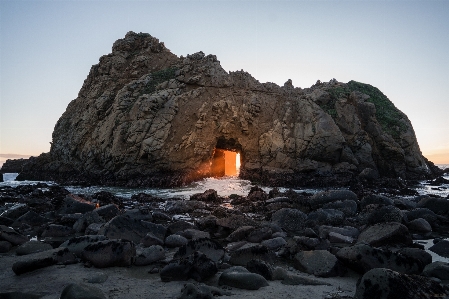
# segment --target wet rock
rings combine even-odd
[[[388,299],[392,298],[399,299],[429,299],[444,298],[448,293],[442,285],[430,279],[421,276],[401,274],[392,270],[381,268],[376,268],[367,272],[358,282],[354,299],[369,299],[373,298],[380,299]]]
[[[118,207],[114,204],[107,204],[109,205],[102,206],[94,210],[95,212],[96,213],[106,221],[108,221],[112,219],[114,217],[118,215],[119,211]]]
[[[263,261],[259,260],[252,260],[247,263],[246,268],[250,272],[258,274],[262,276],[266,279],[269,280],[273,280],[273,270],[271,266],[267,263]]]
[[[134,259],[136,254],[136,250],[134,244],[127,240],[106,240],[104,241],[100,241],[89,245],[85,247],[81,255],[84,260],[89,262],[96,267],[100,268],[117,266],[122,267],[130,266]]]
[[[373,246],[378,246],[398,244],[405,245],[411,245],[413,242],[410,234],[406,226],[396,222],[389,222],[387,223],[381,223],[371,226],[366,229],[360,234],[356,243],[360,243],[364,242]]]
[[[233,230],[233,231],[240,227],[247,226],[254,226],[256,225],[255,221],[248,217],[241,215],[231,215],[231,216],[224,218],[219,219],[216,221],[216,225],[229,229]]]
[[[272,231],[270,227],[259,227],[261,228],[257,228],[250,233],[249,234],[246,241],[254,243],[259,243],[263,241],[264,240],[269,239],[272,235],[273,232]]]
[[[222,296],[224,295],[228,296],[232,294],[230,293],[218,288],[212,286],[202,285],[197,285],[190,283],[186,283],[188,284],[185,284],[181,291],[181,296],[177,298],[180,299],[212,299],[216,297],[214,296]]]
[[[290,273],[286,270],[285,269],[280,267],[276,267],[273,272],[273,279],[275,280],[279,280],[283,281],[280,283],[287,285],[331,285],[328,283],[315,279]]]
[[[443,280],[449,280],[449,264],[445,262],[437,261],[426,265],[422,273],[423,275],[429,277],[434,277]]]
[[[307,218],[307,222],[309,223],[313,223],[313,225],[339,225],[343,223],[345,218],[345,214],[342,212],[338,210],[332,209],[319,209],[317,210],[312,212],[308,214]]]
[[[409,230],[414,231],[420,233],[427,233],[432,231],[432,227],[431,226],[425,219],[421,218],[417,218],[409,222],[407,226],[408,226]]]
[[[420,268],[419,272],[423,270],[425,266],[426,266],[431,263],[432,263],[432,258],[431,254],[424,250],[424,248],[421,249],[417,248],[410,248],[406,247],[398,250],[397,253],[402,255],[406,257],[410,260],[410,259],[414,260],[418,262]]]
[[[168,236],[165,240],[165,246],[173,248],[182,246],[188,243],[188,241],[185,237],[175,234]]]
[[[86,236],[74,237],[62,243],[59,247],[63,248],[64,247],[68,248],[70,252],[74,253],[76,256],[81,257],[83,251],[87,246],[95,243],[100,241],[104,241],[108,239],[104,236],[100,235],[84,235]]]
[[[49,250],[53,249],[51,245],[39,241],[31,240],[19,246],[16,250],[16,255],[26,255],[30,254]]]
[[[95,209],[95,205],[89,202],[78,196],[72,194],[68,194],[64,199],[62,205],[58,210],[57,213],[60,214],[69,214],[80,213],[82,214],[91,211]]]
[[[287,243],[284,238],[280,237],[276,237],[276,238],[269,239],[262,242],[261,241],[261,245],[266,246],[269,250],[276,251],[285,246]]]
[[[438,218],[436,214],[432,211],[426,208],[417,208],[410,211],[405,212],[405,216],[407,217],[408,221],[411,221],[420,218],[422,218],[429,222],[429,224],[433,225],[437,220]]]
[[[319,192],[313,195],[310,199],[310,204],[313,209],[317,209],[325,204],[340,201],[351,200],[356,201],[358,200],[357,196],[354,192],[347,190],[329,190],[331,191],[327,191]]]
[[[163,281],[167,281],[188,280],[190,277],[198,281],[203,281],[209,279],[215,275],[218,271],[216,263],[210,259],[204,254],[200,252],[195,252],[188,256],[173,260],[162,269],[160,273],[161,279]]]
[[[183,214],[192,212],[195,210],[200,209],[204,209],[207,207],[205,203],[200,201],[190,200],[178,200],[176,201],[167,201],[166,203],[165,210],[167,213],[174,214]]]
[[[75,233],[74,229],[73,228],[61,225],[53,224],[49,224],[44,230],[42,234],[42,237],[66,237],[71,235]]]
[[[143,208],[138,208],[127,210],[122,214],[120,215],[131,219],[147,221],[148,222],[152,222],[153,220],[153,218],[148,207],[141,207]]]
[[[0,253],[6,253],[10,251],[12,247],[12,244],[10,242],[6,241],[0,241]]]
[[[274,223],[278,225],[285,230],[291,232],[302,232],[305,226],[305,222],[307,218],[307,215],[299,210],[287,208],[283,208],[273,213],[271,220]]]
[[[241,289],[253,290],[257,290],[265,286],[269,285],[266,279],[262,276],[258,274],[249,272],[248,270],[243,267],[236,266],[238,267],[232,267],[224,271],[220,276],[218,283],[220,285],[225,285]]]
[[[268,194],[259,187],[257,186],[253,186],[255,187],[251,187],[250,191],[247,197],[247,200],[254,202],[262,201],[263,202],[267,200],[268,198]]]
[[[378,207],[371,211],[363,213],[366,215],[364,215],[365,223],[371,225],[379,223],[392,222],[397,222],[401,223],[404,217],[402,211],[398,208],[394,206],[390,205],[386,205],[388,206],[384,206]]]
[[[234,264],[232,265],[246,266],[249,261],[256,259],[261,260],[268,263],[272,263],[276,257],[274,253],[265,246],[256,244],[256,245],[247,246],[245,245],[240,248],[235,250],[230,253],[230,258],[229,263]]]
[[[323,209],[334,209],[343,212],[346,217],[351,217],[356,215],[358,207],[357,206],[357,202],[353,200],[344,200],[346,201],[341,201],[333,202],[323,205]]]
[[[156,236],[152,233],[150,233],[152,232],[148,233],[142,238],[141,242],[144,247],[149,247],[155,245],[164,245],[164,241]]]
[[[158,245],[154,245],[146,248],[140,247],[136,247],[136,256],[134,264],[138,266],[142,266],[151,264],[157,261],[164,260],[165,258],[165,252],[163,248]]]
[[[298,249],[301,250],[311,250],[318,249],[322,242],[321,240],[317,238],[313,238],[302,236],[296,236],[292,238],[298,246]]]
[[[121,215],[113,218],[100,229],[99,234],[103,234],[105,236],[110,239],[123,239],[127,240],[132,241],[137,244],[140,243],[141,239],[149,232],[151,232],[161,239],[165,238],[166,229],[162,225],[156,224],[139,219],[133,218],[128,215]]]
[[[92,224],[104,224],[104,222],[102,218],[95,212],[97,211],[92,211],[84,214],[73,224],[73,229],[78,233],[82,233]]]
[[[23,203],[19,204],[16,204],[10,208],[6,211],[2,213],[2,217],[4,217],[15,220],[23,215],[29,211],[29,207],[25,204],[21,204]]]
[[[102,291],[98,288],[91,286],[83,284],[70,284],[64,288],[59,299],[105,299],[107,298]]]
[[[180,220],[182,221],[177,221],[173,223],[172,223],[168,226],[166,231],[168,235],[176,234],[180,232],[184,231],[187,229],[194,229],[195,227],[195,226],[188,222],[184,221]]]
[[[203,253],[210,259],[215,262],[220,261],[223,257],[225,253],[224,248],[220,244],[210,239],[205,238],[201,239],[188,241],[188,243],[183,246],[181,246],[175,254],[173,258],[184,258],[198,251]]]
[[[14,227],[19,227],[24,224],[32,226],[39,226],[50,222],[52,220],[45,217],[40,216],[40,215],[33,211],[28,211],[23,215],[18,218],[11,226]]]
[[[72,264],[77,262],[75,257],[73,253],[69,252],[68,248],[59,248],[36,253],[27,255],[21,257],[21,259],[13,264],[12,269],[16,275],[19,275],[42,268],[50,266],[57,264]]]
[[[194,194],[190,196],[190,200],[206,202],[216,203],[220,203],[223,201],[218,197],[217,192],[217,191],[213,189],[209,189],[202,193],[200,193]]]
[[[412,274],[420,274],[424,266],[418,258],[414,258],[407,255],[390,251],[390,250],[372,247],[366,244],[357,244],[353,246],[342,248],[336,253],[336,257],[341,261],[349,268],[353,269],[353,270],[362,274],[374,268],[387,268],[401,273]]]
[[[3,225],[0,225],[0,240],[8,241],[9,242],[13,245],[20,245],[28,241],[28,237],[25,236],[20,234],[16,231],[13,229]]]
[[[358,229],[356,228],[351,226],[337,227],[323,225],[318,228],[319,233],[319,237],[324,239],[328,237],[331,232],[337,233],[347,237],[356,238],[358,237],[360,233]]]
[[[85,229],[84,234],[87,235],[97,235],[100,231],[104,223],[92,223]]]
[[[330,242],[333,243],[342,243],[351,244],[355,241],[354,238],[346,236],[343,235],[335,232],[330,232],[328,236]]]
[[[207,232],[202,231],[195,229],[187,229],[179,233],[181,235],[187,239],[191,240],[195,240],[205,238],[210,238],[210,234]]]
[[[443,240],[430,247],[429,250],[443,257],[449,258],[449,241],[445,240]]]
[[[445,215],[448,213],[449,209],[449,202],[447,199],[441,198],[429,197],[425,197],[420,200],[417,204],[417,208],[426,208],[439,215]]]
[[[359,175],[360,178],[368,181],[372,181],[377,179],[379,178],[379,174],[377,170],[370,168],[366,168],[362,170]]]
[[[362,210],[363,209],[367,207],[369,205],[393,205],[394,203],[395,202],[391,199],[387,197],[382,195],[371,194],[369,195],[364,196],[360,202],[360,206]]]
[[[253,226],[243,226],[238,228],[230,234],[227,238],[228,241],[231,242],[235,242],[240,241],[246,239],[251,232],[255,230],[255,227]]]
[[[299,252],[294,256],[294,262],[295,268],[301,271],[321,277],[331,277],[340,275],[342,270],[338,260],[335,256],[326,250],[316,250],[312,251],[305,251]]]

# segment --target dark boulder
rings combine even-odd
[[[16,255],[20,256],[22,255],[26,255],[35,253],[49,250],[53,249],[51,245],[39,241],[31,240],[19,246],[16,250]]]
[[[372,269],[377,268],[387,268],[401,273],[412,274],[420,274],[425,265],[422,257],[414,257],[412,252],[407,253],[393,252],[386,249],[372,247],[366,244],[356,244],[356,245],[340,249],[336,254],[336,257],[341,261],[349,268],[353,269],[355,271],[363,274]],[[427,252],[423,251],[423,255]],[[415,253],[416,256],[419,253]]]
[[[388,222],[386,223],[381,223],[373,225],[362,231],[358,238],[357,243],[365,243],[369,244],[373,246],[394,245],[405,245],[407,246],[413,244],[412,239],[407,227],[400,223],[394,222]]]
[[[392,270],[381,268],[376,268],[367,272],[358,282],[354,299],[430,299],[445,298],[448,294],[447,290],[442,285],[435,281],[421,276],[401,274]]]
[[[222,201],[220,197],[218,197],[217,192],[217,191],[213,189],[209,189],[202,193],[200,193],[194,194],[190,196],[190,200],[206,202],[213,203],[221,203]]]
[[[217,262],[223,258],[225,253],[224,249],[221,245],[216,242],[212,240],[207,238],[192,240],[185,245],[180,247],[176,253],[175,252],[174,258],[184,258],[198,251],[206,255],[207,257],[215,262]]]
[[[191,278],[195,279],[197,281],[204,281],[209,279],[215,275],[218,271],[216,263],[210,259],[204,254],[197,251],[186,257],[177,259],[174,259],[161,270],[160,274],[161,280],[166,282],[168,281],[187,280]]]
[[[13,245],[20,245],[26,242],[28,242],[28,237],[18,233],[18,232],[13,229],[3,225],[0,225],[0,240],[8,241],[9,242]]]
[[[16,275],[19,275],[42,268],[50,266],[57,264],[72,264],[77,262],[74,254],[70,252],[67,248],[59,248],[26,255],[21,257],[21,259],[13,264],[12,269]]]
[[[96,267],[101,268],[118,266],[119,267],[126,267],[132,265],[136,254],[136,250],[134,244],[127,240],[106,240],[93,243],[85,247],[81,255],[83,260],[87,261]]]
[[[309,202],[311,207],[314,209],[316,209],[324,205],[325,204],[333,202],[349,200],[358,201],[357,195],[353,192],[348,190],[332,190],[328,191],[318,192],[311,197]]]
[[[232,267],[224,271],[220,276],[218,283],[220,285],[225,285],[241,289],[253,290],[257,290],[265,286],[269,285],[266,279],[262,276],[258,274],[249,272],[246,268],[239,266],[235,267]]]
[[[306,219],[307,219],[307,215],[300,210],[287,208],[284,208],[277,211],[272,215],[271,219],[272,223],[274,223],[278,225],[285,230],[289,232],[295,233],[304,231]]]
[[[294,258],[294,262],[295,268],[303,272],[309,273],[319,277],[330,277],[337,276],[343,273],[343,269],[338,260],[333,254],[326,250],[316,250],[312,251],[302,251],[296,254]]]
[[[70,284],[64,288],[61,294],[60,299],[106,299],[107,297],[100,289],[89,285],[83,284]]]

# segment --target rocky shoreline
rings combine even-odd
[[[405,185],[392,185],[388,188],[372,187],[365,184],[361,189],[321,191],[315,194],[291,191],[281,192],[275,187],[269,193],[254,185],[247,196],[232,195],[224,198],[211,189],[191,196],[190,200],[164,199],[141,193],[125,199],[103,191],[90,195],[72,194],[61,186],[41,183],[34,185],[0,186],[0,256],[2,270],[0,276],[0,298],[105,298],[145,298],[156,295],[162,298],[212,298],[216,296],[255,298],[443,298],[449,295],[449,263],[435,262],[419,240],[433,240],[431,251],[449,259],[449,241],[443,240],[448,236],[449,220],[449,199],[433,195],[420,196]],[[435,185],[449,183],[442,177],[430,182]]]

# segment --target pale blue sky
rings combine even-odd
[[[100,56],[110,53],[114,41],[125,36],[127,31],[146,32],[160,39],[175,54],[179,56],[201,51],[217,56],[225,70],[232,71],[243,69],[262,82],[270,81],[281,85],[290,78],[297,87],[309,87],[318,80],[327,81],[334,78],[342,82],[354,80],[375,85],[390,98],[398,108],[408,115],[413,124],[423,153],[439,163],[449,163],[449,1],[196,1],[10,1],[0,0],[0,153],[36,155],[49,150],[53,127],[71,100],[75,98],[92,65],[97,63]],[[435,155],[445,155],[445,161]]]

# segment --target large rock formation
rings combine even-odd
[[[377,88],[353,81],[341,83],[334,79],[327,83],[318,82],[310,88],[295,88],[290,79],[281,87],[273,83],[260,83],[245,71],[226,72],[214,55],[205,55],[201,52],[179,58],[173,54],[157,39],[147,34],[129,32],[125,37],[113,43],[112,53],[101,57],[99,63],[93,66],[76,99],[71,102],[55,126],[52,145],[49,153],[30,159],[18,179],[46,179],[110,184],[145,185],[177,185],[211,175],[211,163],[216,149],[226,149],[240,152],[242,163],[240,176],[260,180],[268,183],[289,185],[313,184],[317,177],[328,177],[331,184],[336,175],[348,179],[361,173],[366,179],[381,176],[411,178],[425,177],[430,171],[421,153],[410,121]]]

